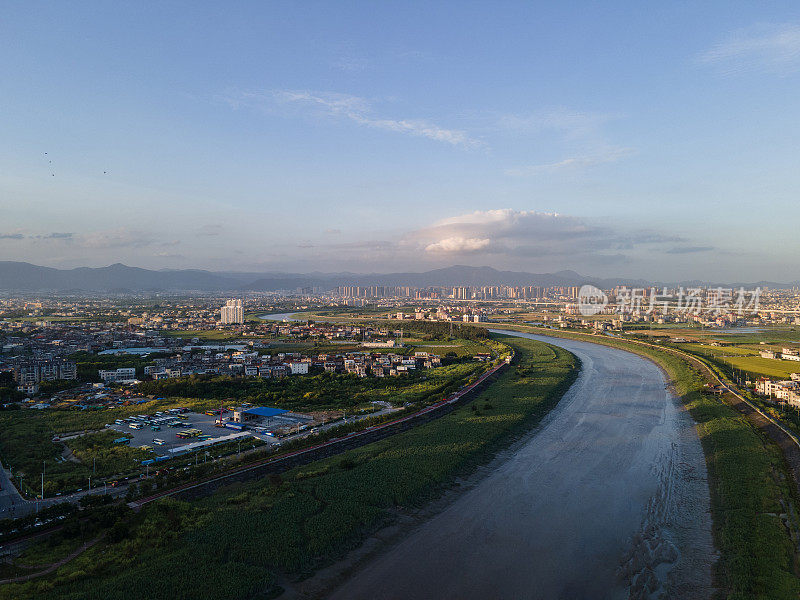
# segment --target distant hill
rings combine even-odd
[[[117,293],[151,291],[186,291],[217,292],[294,290],[299,287],[317,287],[326,290],[342,285],[371,286],[410,286],[414,287],[507,285],[512,286],[567,286],[591,283],[605,289],[620,285],[643,287],[651,285],[679,285],[675,283],[664,284],[635,279],[613,278],[602,279],[584,276],[572,271],[536,274],[524,272],[502,271],[487,266],[477,267],[459,265],[422,272],[411,272],[380,274],[331,273],[275,273],[215,272],[195,269],[175,270],[151,270],[117,264],[99,268],[56,269],[23,262],[0,261],[0,290],[8,291],[103,292]],[[730,287],[752,287],[756,286],[776,288],[797,286],[797,282],[786,284],[767,282],[753,284],[726,284]],[[713,283],[683,282],[683,286],[700,285],[725,285]]]
[[[210,291],[234,289],[242,283],[208,271],[194,270],[156,271],[116,264],[100,268],[90,268],[84,267],[66,270],[44,267],[21,262],[1,261],[0,266],[0,290],[43,291],[47,290],[60,291],[108,291],[123,289],[139,291],[148,290],[197,290]]]

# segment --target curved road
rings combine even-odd
[[[501,332],[557,344],[579,356],[583,368],[577,381],[534,433],[490,464],[491,472],[441,512],[417,527],[406,537],[363,565],[329,597],[336,600],[383,599],[413,600],[430,598],[468,600],[505,599],[706,598],[711,595],[711,566],[714,559],[706,465],[692,419],[665,387],[665,376],[655,364],[629,352],[589,343],[508,331]]]

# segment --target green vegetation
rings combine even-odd
[[[168,354],[156,353],[145,356],[141,356],[126,354],[96,354],[89,352],[78,352],[68,357],[76,363],[78,378],[81,382],[101,382],[98,370],[113,370],[119,368],[136,368],[137,376],[143,376],[145,366],[152,365],[155,358],[169,356]]]
[[[0,375],[0,403],[19,400],[25,398],[24,394],[16,390],[16,385],[11,372],[2,372]]]
[[[225,376],[192,376],[184,378],[145,382],[139,385],[139,389],[143,394],[174,397],[227,400],[280,407],[292,410],[307,411],[330,409],[349,409],[365,405],[373,401],[389,401],[393,403],[422,402],[444,394],[457,387],[462,380],[482,369],[482,365],[472,362],[418,371],[405,375],[381,378],[325,373],[300,377],[287,377],[280,379],[248,378]]]
[[[531,426],[555,405],[577,374],[576,359],[565,351],[532,341],[509,339],[517,353],[517,362],[475,401],[435,421],[390,438],[258,482],[234,485],[196,504],[165,499],[115,524],[108,539],[58,570],[56,574],[43,580],[0,587],[0,599],[81,600],[213,598],[218,600],[271,597],[275,569],[297,573],[316,567],[321,559],[342,553],[390,518],[394,506],[420,506],[436,495],[458,475],[469,471],[510,440],[513,434]]]
[[[162,335],[170,337],[198,338],[204,340],[217,342],[222,341],[233,341],[242,339],[241,333],[235,331],[211,329],[209,330],[173,330],[160,332]]]
[[[140,461],[152,456],[149,452],[121,445],[114,445],[113,440],[121,436],[118,432],[106,431],[73,438],[63,443],[52,442],[53,433],[47,419],[39,418],[44,414],[39,411],[7,411],[0,414],[0,456],[4,465],[11,468],[19,486],[21,478],[23,489],[32,496],[41,494],[41,473],[45,472],[44,489],[46,497],[56,493],[87,487],[89,476],[98,481],[135,470]]]
[[[796,567],[797,513],[797,500],[779,448],[763,436],[739,413],[725,403],[704,393],[705,375],[686,360],[666,351],[611,337],[538,330],[527,327],[507,327],[513,329],[588,341],[616,347],[649,357],[667,371],[679,396],[695,420],[709,470],[715,544],[720,553],[716,576],[719,596],[731,599],[757,598],[766,600],[795,599],[800,593],[800,581]],[[785,526],[779,515],[790,513]]]
[[[109,442],[120,435],[115,432],[103,431],[99,434],[75,438],[67,442],[74,456],[65,452],[65,443],[52,441],[55,435],[103,430],[106,424],[120,418],[182,406],[198,412],[219,408],[222,401],[247,402],[302,411],[341,409],[352,411],[371,406],[372,401],[389,401],[393,403],[423,403],[439,399],[485,368],[483,363],[465,362],[395,377],[379,378],[325,373],[320,375],[271,379],[218,376],[200,376],[143,383],[139,391],[160,398],[140,404],[83,410],[70,407],[61,407],[42,410],[16,410],[0,411],[0,459],[4,465],[23,475],[22,485],[29,494],[40,494],[40,476],[44,467],[46,496],[85,487],[91,475],[96,482],[135,471],[138,462],[151,456],[141,450],[125,447],[115,447]],[[91,445],[84,449],[83,440]]]
[[[763,358],[759,356],[758,351],[751,348],[731,345],[721,346],[714,346],[706,344],[680,344],[679,348],[683,350],[714,361],[729,368],[738,369],[757,376],[763,376],[784,379],[788,379],[790,374],[794,372],[800,372],[800,362]],[[768,348],[761,346],[762,350]]]

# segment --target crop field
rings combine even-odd
[[[0,599],[112,600],[143,596],[153,600],[269,598],[276,572],[299,575],[357,545],[364,536],[389,520],[393,508],[420,506],[440,494],[455,476],[469,472],[517,433],[533,425],[556,404],[576,375],[576,359],[565,351],[535,341],[510,339],[517,352],[517,362],[476,400],[435,421],[390,438],[272,477],[267,481],[230,486],[211,497],[195,503],[165,500],[148,507],[115,529],[126,529],[124,538],[114,536],[58,570],[55,576],[45,580],[0,588]]]
[[[754,376],[764,376],[773,378],[788,379],[791,373],[800,372],[800,362],[777,359],[762,358],[758,353],[759,350],[770,349],[780,351],[780,347],[776,347],[756,345],[735,345],[715,346],[708,344],[679,344],[679,349],[711,359]]]

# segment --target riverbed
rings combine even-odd
[[[435,515],[421,523],[400,539],[365,559],[329,597],[335,600],[384,599],[581,599],[708,598],[712,593],[711,569],[716,557],[711,532],[710,504],[705,461],[692,418],[667,388],[663,372],[653,363],[629,352],[590,343],[508,331],[497,331],[552,343],[573,352],[582,360],[582,373],[561,401],[528,437],[492,462],[488,474]]]

